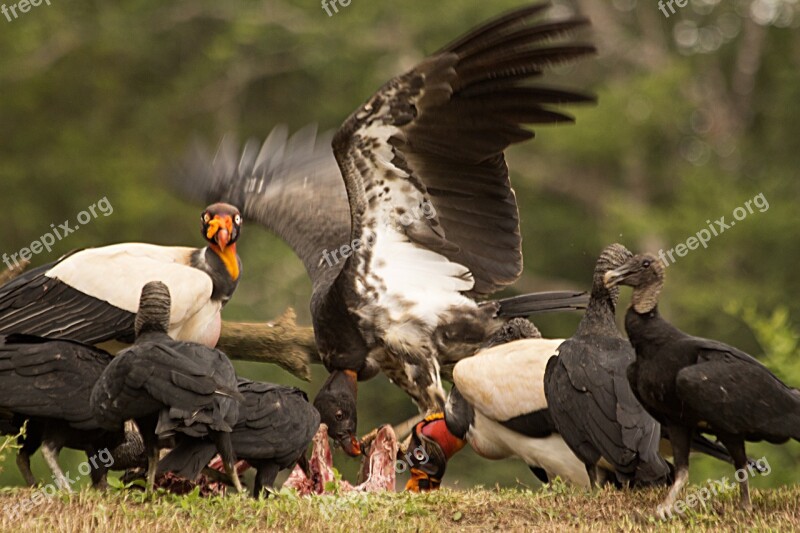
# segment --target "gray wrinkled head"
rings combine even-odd
[[[618,243],[614,243],[606,247],[601,253],[596,263],[593,282],[593,292],[598,291],[608,291],[615,304],[619,295],[619,288],[615,286],[613,287],[607,287],[604,283],[604,279],[607,272],[614,270],[625,264],[633,255],[626,247]]]

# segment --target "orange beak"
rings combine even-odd
[[[343,449],[348,456],[355,457],[360,456],[362,452],[360,443],[355,436],[350,436],[350,440],[343,439],[340,443]]]
[[[231,217],[229,216],[220,217],[219,215],[215,215],[213,219],[208,223],[207,236],[208,240],[213,238],[222,251],[224,251],[229,242],[233,224]]]
[[[436,480],[421,470],[415,468],[411,468],[411,476],[407,483],[406,482],[405,490],[411,492],[424,492],[439,488],[440,481]]]

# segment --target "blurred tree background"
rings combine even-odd
[[[584,37],[598,44],[599,56],[559,70],[551,79],[598,93],[598,105],[574,109],[577,125],[539,128],[535,140],[512,150],[509,161],[521,211],[526,269],[510,293],[566,287],[587,288],[598,252],[607,244],[619,241],[633,250],[668,250],[733,210],[762,192],[769,205],[670,266],[661,312],[685,331],[726,341],[756,355],[791,384],[799,387],[798,342],[800,240],[795,203],[800,193],[800,5],[794,0],[693,0],[666,18],[654,2],[632,0],[556,2],[552,16],[579,12],[590,17],[594,26]],[[263,138],[275,124],[286,123],[294,130],[315,121],[322,130],[334,128],[382,84],[481,21],[521,4],[521,0],[478,2],[463,0],[355,0],[330,18],[316,0],[121,0],[117,2],[52,0],[9,22],[0,16],[0,204],[6,221],[0,235],[0,253],[12,254],[105,196],[114,208],[113,215],[98,218],[32,260],[35,266],[53,260],[71,249],[128,241],[200,246],[199,209],[170,194],[166,169],[181,156],[194,134],[214,144],[226,132]],[[310,286],[301,264],[282,242],[253,224],[246,226],[238,249],[245,265],[243,281],[224,315],[227,320],[269,320],[290,305],[297,310],[300,324],[307,324]],[[468,451],[455,456],[447,472],[449,486],[538,484],[521,462],[486,462]],[[378,423],[398,422],[416,413],[412,403],[382,376],[360,387],[360,429],[365,432]],[[755,482],[758,487],[796,482],[800,473],[800,445],[750,445],[751,456],[767,456],[773,473]],[[297,385],[314,395],[325,376],[321,366],[310,385],[265,364],[236,364],[243,375]],[[580,318],[577,314],[545,317],[536,322],[547,337],[570,336]],[[732,475],[732,469],[712,460],[693,462],[693,481]],[[1,484],[21,483],[12,458],[7,456],[0,479]],[[351,477],[356,463],[337,454],[337,465]],[[40,460],[34,469],[41,478],[47,472]],[[79,453],[63,454],[73,465]]]

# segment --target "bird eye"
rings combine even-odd
[[[203,223],[207,224],[210,220],[210,216],[209,213],[205,212],[207,213],[203,213],[202,218]]]
[[[335,414],[335,418],[338,422],[339,421],[343,420],[344,416],[344,413],[340,410],[338,410]]]
[[[237,226],[241,224],[242,220],[241,216],[238,214],[236,214],[234,218],[234,222]]]
[[[642,263],[642,267],[645,268],[649,268],[650,264],[651,266],[651,261],[649,260],[644,260]]]

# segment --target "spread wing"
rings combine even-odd
[[[552,65],[567,62],[595,51],[591,45],[552,42],[587,23],[579,18],[534,24],[530,21],[547,7],[540,5],[519,9],[488,23],[436,53],[405,74],[390,81],[348,118],[333,139],[334,153],[345,180],[352,222],[352,241],[360,246],[344,268],[354,280],[378,279],[404,287],[406,298],[424,298],[433,288],[479,295],[487,295],[518,279],[522,266],[518,211],[503,151],[511,144],[531,138],[533,133],[524,128],[524,124],[567,122],[573,120],[551,105],[592,100],[584,94],[527,83]]]
[[[31,336],[13,335],[0,338],[0,408],[26,416],[53,418],[66,421],[78,429],[98,429],[90,409],[90,398],[93,386],[111,360],[111,356],[106,352],[89,346],[67,341],[54,341]]]
[[[223,138],[215,156],[202,144],[196,142],[182,165],[176,170],[172,180],[183,196],[198,203],[227,202],[237,206],[245,218],[256,221],[283,239],[303,262],[308,273],[315,285],[320,277],[337,275],[342,265],[334,268],[322,263],[324,252],[337,249],[350,241],[350,217],[345,188],[330,145],[330,136],[317,136],[316,126],[308,126],[289,137],[286,126],[276,126],[261,146],[254,140],[248,141],[241,150],[231,137]]]

